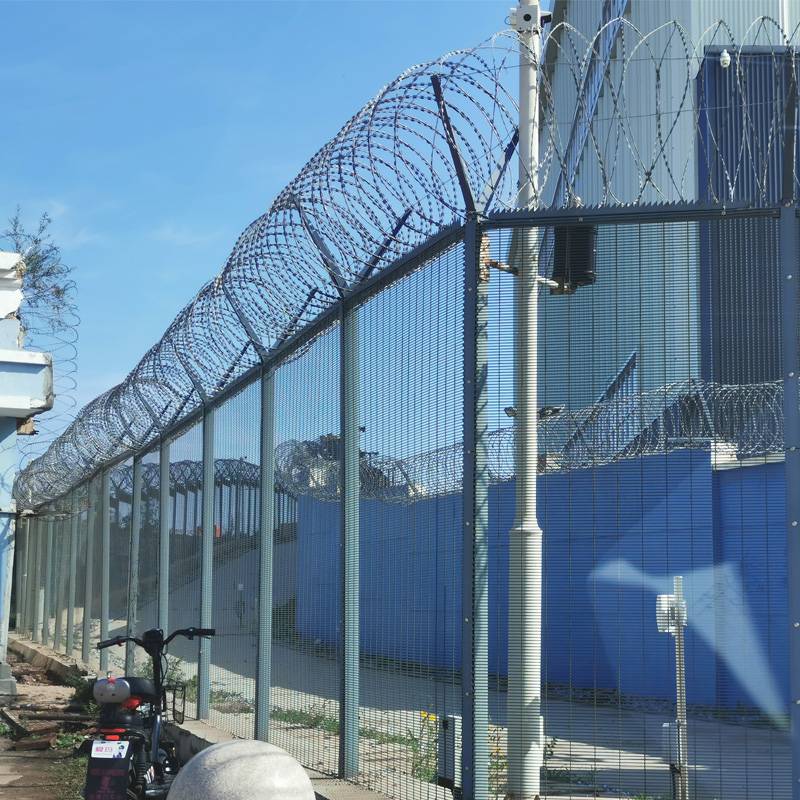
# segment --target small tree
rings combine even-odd
[[[24,264],[20,269],[23,286],[23,304],[20,310],[20,316],[24,329],[34,336],[38,333],[54,334],[74,331],[76,323],[74,297],[75,284],[71,277],[71,268],[63,263],[60,249],[52,240],[48,231],[52,219],[44,212],[34,230],[27,230],[21,220],[20,212],[18,208],[2,235],[5,246],[22,256]]]

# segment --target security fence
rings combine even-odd
[[[613,18],[589,44],[585,59],[563,56],[578,32],[562,23],[550,32],[542,73],[543,117],[536,207],[516,209],[509,174],[517,159],[517,109],[507,82],[517,75],[517,38],[505,37],[406,72],[352,119],[240,239],[222,273],[199,293],[123,383],[93,402],[51,448],[21,474],[16,579],[16,629],[101,671],[141,669],[135,652],[95,651],[98,639],[151,627],[214,626],[217,637],[171,649],[170,679],[186,683],[189,713],[239,736],[273,740],[311,769],[346,777],[395,798],[500,797],[513,787],[519,717],[525,717],[541,797],[795,798],[799,774],[800,580],[796,528],[800,513],[800,336],[795,53],[764,19],[745,45],[722,39],[723,25],[692,47],[679,24],[643,36],[626,18]],[[538,287],[537,404],[538,458],[520,470],[520,281],[532,268],[547,280]],[[577,75],[594,74],[596,58],[607,59],[580,149],[592,142],[596,157],[581,175],[558,111],[565,102],[559,58]],[[512,564],[516,504],[525,479],[536,484],[544,564]],[[520,709],[515,634],[541,638],[535,705]],[[542,596],[520,630],[514,579],[538,569]],[[704,98],[712,92],[743,111],[736,126],[719,124]],[[634,118],[628,95],[647,75],[658,91]],[[667,63],[697,67],[682,94]],[[735,82],[724,70],[721,46],[731,47]],[[657,132],[645,158],[640,127]],[[607,159],[610,135],[628,146]],[[658,99],[667,86],[677,108]]]

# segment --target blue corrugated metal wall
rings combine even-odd
[[[715,557],[718,564],[723,565],[718,582],[717,640],[721,652],[731,655],[729,660],[721,659],[718,665],[718,692],[720,706],[755,705],[769,712],[785,712],[789,702],[788,618],[785,521],[785,487],[784,464],[778,463],[715,472]]]
[[[667,456],[655,456],[540,478],[540,518],[545,531],[545,666],[547,683],[614,690],[626,695],[673,699],[674,669],[671,638],[656,631],[655,595],[670,591],[672,575],[684,575],[690,619],[687,641],[688,702],[705,705],[775,705],[774,695],[759,695],[747,678],[765,669],[755,650],[766,656],[771,674],[761,679],[776,682],[783,707],[787,684],[784,541],[781,528],[783,509],[783,466],[779,464],[712,472],[708,452],[685,449]],[[363,654],[447,670],[460,668],[445,655],[460,652],[460,496],[450,495],[405,505],[363,501],[361,505],[361,640]],[[304,497],[299,504],[297,627],[300,636],[333,644],[338,632],[313,612],[321,604],[337,604],[340,584],[337,539],[323,533],[339,523],[337,507]],[[507,539],[513,516],[513,482],[490,489],[490,672],[506,673]],[[381,632],[391,625],[415,628],[415,636],[390,638]],[[743,620],[752,624],[754,653],[743,653]],[[722,588],[726,603],[714,602],[714,593]]]

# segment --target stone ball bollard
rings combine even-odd
[[[284,750],[274,745],[259,741],[239,740],[214,745],[202,751],[191,759],[178,773],[169,791],[169,800],[254,800],[315,800],[315,795],[311,782],[304,769]]]

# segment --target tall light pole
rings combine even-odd
[[[508,749],[508,799],[513,800],[532,800],[539,797],[544,748],[544,723],[541,715],[542,533],[537,520],[536,486],[538,467],[537,425],[538,419],[537,365],[538,349],[538,238],[534,229],[519,229],[512,247],[512,262],[518,271],[515,287],[515,422],[516,511],[509,538],[508,681],[507,710]],[[519,138],[518,207],[531,208],[537,201],[536,173],[539,147],[538,67],[540,48],[540,8],[537,0],[520,0],[518,8],[511,11],[511,23],[519,37]]]

